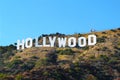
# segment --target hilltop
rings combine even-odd
[[[96,45],[92,46],[79,47],[77,46],[73,48],[67,47],[63,48],[55,47],[37,47],[39,48],[32,46],[34,47],[22,50],[16,50],[16,46],[15,45],[5,46],[0,46],[0,80],[114,80],[118,78],[120,78],[120,28],[116,28],[118,29],[114,29],[98,32],[93,32],[84,34],[76,33],[78,34],[67,35],[59,33],[53,34],[44,34],[38,37],[40,43],[41,41],[42,43],[42,37],[49,36],[63,37],[67,37],[68,38],[73,36],[77,38],[82,36],[86,37],[90,34],[93,34],[97,36],[97,41]],[[35,40],[36,39],[33,39],[33,43]],[[54,44],[57,46],[57,43]]]

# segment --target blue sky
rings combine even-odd
[[[45,34],[54,33],[58,32],[66,34],[81,33],[91,32],[90,31],[90,29],[93,28],[99,31],[110,29],[117,28],[120,26],[120,0],[0,0],[0,45],[4,46],[9,44],[14,43],[19,39],[25,39],[29,37],[35,38],[36,37],[40,36],[41,34]]]

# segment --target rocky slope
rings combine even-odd
[[[0,80],[113,80],[120,79],[120,28],[116,29],[113,29],[105,31],[99,32],[93,32],[85,34],[79,34],[81,33],[70,35],[60,34],[60,33],[45,35],[39,36],[39,42],[43,41],[42,40],[41,38],[45,36],[69,37],[73,36],[78,38],[78,37],[82,36],[86,37],[90,34],[95,34],[97,37],[97,44],[93,46],[88,46],[81,48],[77,46],[73,48],[66,47],[64,48],[60,48],[56,47],[52,48],[47,48],[43,47],[38,48],[34,47],[27,49],[25,49],[21,51],[17,51],[15,46],[14,45],[6,46],[0,46]]]

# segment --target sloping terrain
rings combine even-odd
[[[6,46],[0,46],[0,80],[119,80],[120,78],[120,28],[116,29],[113,29],[105,31],[99,32],[92,32],[87,34],[83,34],[77,33],[79,34],[68,35],[57,33],[55,34],[43,35],[39,37],[39,42],[43,41],[42,40],[41,38],[45,36],[69,37],[73,36],[77,38],[81,36],[87,37],[90,34],[95,34],[97,37],[97,44],[93,46],[89,46],[83,47],[82,48],[77,46],[73,48],[66,47],[64,48],[60,48],[56,47],[52,48],[39,47],[39,48],[34,47],[27,49],[17,51],[15,46],[14,45]]]

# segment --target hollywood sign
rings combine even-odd
[[[36,47],[55,47],[55,41],[57,41],[58,45],[58,47],[67,47],[65,46],[71,47],[75,47],[77,45],[80,47],[84,47],[88,45],[91,46],[91,45],[95,45],[97,41],[96,35],[88,35],[88,37],[87,38],[83,37],[77,37],[79,38],[73,37],[68,37],[70,38],[64,37],[58,37],[54,36],[52,37],[50,36],[46,37],[42,37],[42,43],[39,42],[38,38],[36,38],[34,43],[33,42],[33,39],[32,38],[28,38],[24,40],[25,39],[21,40],[23,41],[17,40],[17,50],[28,48],[34,47],[33,46],[33,43],[34,45]],[[47,44],[47,37],[49,41],[49,44]]]

